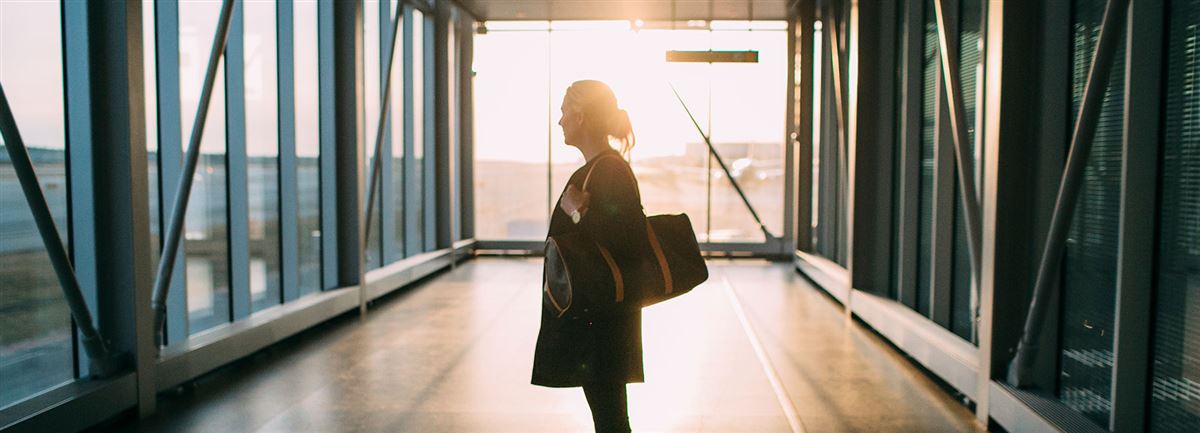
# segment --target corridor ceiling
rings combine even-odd
[[[786,20],[788,4],[796,0],[460,0],[462,4],[481,21],[496,20],[630,20],[639,19],[647,21],[685,20]]]

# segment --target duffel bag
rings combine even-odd
[[[688,292],[708,278],[708,271],[700,252],[694,231],[686,214],[652,215],[644,220],[650,251],[635,269],[622,269],[608,250],[582,231],[548,237],[544,248],[543,305],[557,317],[581,317],[631,307],[631,302],[640,307],[652,305]],[[591,175],[590,170],[581,189],[586,191]]]

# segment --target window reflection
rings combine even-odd
[[[391,94],[385,97],[391,97],[389,117],[389,130],[385,139],[390,139],[392,154],[392,187],[394,208],[390,210],[393,214],[394,224],[391,257],[398,259],[406,256],[404,251],[405,243],[405,196],[404,165],[405,160],[404,133],[404,99],[405,95],[403,81],[405,65],[403,55],[404,49],[403,36],[403,17],[399,15],[398,8],[402,7],[397,1],[391,0],[391,19],[401,19],[396,28],[397,42],[392,53],[385,54],[385,58],[391,57]]]

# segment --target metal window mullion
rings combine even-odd
[[[364,262],[362,228],[364,209],[363,123],[364,109],[362,31],[362,2],[334,2],[322,11],[328,12],[328,35],[321,38],[330,43],[331,74],[328,83],[331,87],[331,99],[322,101],[323,106],[331,106],[332,148],[331,157],[335,178],[332,191],[336,218],[335,229],[339,236],[333,252],[337,265],[335,282],[338,287],[359,286],[359,313],[365,314],[365,288],[362,284]]]
[[[67,172],[69,211],[67,250],[73,257],[72,261],[85,304],[89,311],[99,312],[95,241],[98,228],[95,219],[93,153],[92,141],[90,60],[88,35],[89,31],[87,4],[82,2],[63,2],[62,7],[62,36],[64,68],[67,142],[65,147],[68,159]],[[86,377],[90,374],[85,347],[77,344],[75,349],[77,377]],[[77,324],[71,323],[78,338],[81,342],[84,336]],[[104,320],[97,314],[97,321]]]
[[[1156,202],[1162,98],[1163,33],[1164,11],[1163,2],[1137,0],[1131,3],[1128,19],[1127,46],[1139,48],[1126,50],[1124,124],[1120,228],[1118,252],[1112,393],[1112,409],[1109,426],[1112,431],[1119,433],[1144,431],[1147,419],[1147,401],[1150,379],[1151,337],[1154,279],[1155,238],[1158,206]]]
[[[432,159],[434,177],[427,184],[433,186],[432,206],[434,210],[435,219],[425,224],[433,226],[434,239],[432,244],[427,240],[426,245],[427,250],[451,245],[451,212],[452,189],[450,156],[451,152],[451,113],[453,101],[450,100],[452,81],[450,77],[450,32],[452,28],[452,9],[444,2],[438,2],[433,21],[433,86],[434,101],[434,152],[431,159],[426,157],[427,166]]]
[[[404,129],[403,133],[404,156],[404,206],[405,252],[406,256],[412,256],[420,253],[422,248],[420,228],[416,226],[421,211],[421,195],[414,178],[420,173],[415,156],[415,111],[414,76],[415,68],[420,66],[414,59],[413,6],[406,4],[403,10],[402,36],[403,40],[403,71]]]
[[[281,296],[284,303],[299,298],[299,262],[298,207],[299,193],[295,137],[296,131],[295,122],[294,29],[294,13],[292,0],[278,0],[276,16],[277,28],[277,52],[278,108],[279,164],[280,174],[278,179],[280,231],[281,285]]]
[[[898,274],[898,301],[910,307],[917,308],[917,289],[918,267],[921,148],[922,112],[923,28],[919,23],[923,23],[923,2],[916,0],[908,0],[903,12],[905,19],[900,73],[903,90],[899,144],[900,152],[899,218],[897,238],[900,247],[895,250],[900,254]]]
[[[168,213],[168,206],[176,200],[177,190],[171,186],[177,185],[183,172],[182,114],[180,86],[180,59],[178,2],[155,2],[156,24],[156,45],[159,122],[159,184],[163,186],[160,191],[159,213],[162,217],[160,221],[160,242],[165,242]],[[183,341],[191,333],[189,328],[185,274],[186,255],[175,262],[169,286],[167,301],[165,340],[158,343],[165,344]],[[180,254],[185,254],[187,239],[179,239]]]
[[[795,139],[796,135],[796,91],[795,80],[797,64],[797,51],[798,45],[796,36],[800,27],[794,15],[794,9],[789,9],[786,35],[787,39],[786,44],[787,67],[785,83],[785,99],[786,103],[784,123],[784,133],[782,138],[783,148],[784,174],[783,178],[784,186],[783,194],[780,198],[784,204],[783,227],[782,238],[784,247],[778,253],[783,254],[791,254],[797,244],[795,235],[796,231],[795,223],[798,206],[797,194],[798,180],[795,176],[796,166],[796,157],[799,145]]]
[[[393,175],[392,134],[390,118],[394,115],[390,113],[381,117],[378,127],[383,129],[376,158],[380,158],[379,199],[380,249],[381,265],[401,259],[395,255],[395,214],[393,210],[396,205]],[[379,1],[379,51],[380,64],[389,66],[379,68],[380,81],[389,83],[387,87],[400,84],[387,82],[394,74],[390,72],[399,65],[392,58],[395,52],[394,47],[390,47],[394,29],[389,1]],[[391,102],[391,90],[381,88],[380,95],[381,107]],[[389,105],[389,111],[397,109]],[[376,131],[366,131],[371,134]]]
[[[338,180],[336,153],[337,147],[335,121],[337,106],[335,99],[334,68],[334,31],[333,2],[317,2],[318,35],[319,103],[319,161],[320,183],[322,291],[338,287],[338,240],[340,236],[338,232],[338,213],[336,185]]]
[[[452,105],[452,122],[450,131],[454,132],[454,137],[451,141],[451,152],[450,163],[455,165],[451,172],[450,181],[454,183],[454,206],[451,213],[451,220],[454,224],[450,231],[451,246],[456,242],[463,239],[462,230],[463,193],[467,186],[463,184],[462,172],[464,164],[462,160],[462,145],[466,134],[462,127],[462,111],[466,104],[463,100],[464,91],[462,84],[468,73],[463,71],[462,65],[466,44],[465,39],[470,37],[470,33],[463,30],[469,27],[468,13],[456,14],[452,23],[451,29],[454,40],[450,51],[454,54],[454,66],[450,71],[454,77],[454,101]]]
[[[935,81],[934,148],[932,219],[930,263],[926,265],[931,267],[929,287],[930,317],[935,323],[948,328],[950,324],[952,281],[954,218],[956,204],[955,199],[954,160],[953,139],[950,133],[948,107],[945,96],[947,90],[943,77],[940,73]]]
[[[814,216],[812,210],[813,193],[812,189],[813,159],[813,115],[814,79],[814,68],[821,66],[815,63],[813,46],[815,19],[815,4],[794,4],[793,9],[796,14],[792,30],[799,33],[798,37],[794,34],[789,34],[789,38],[798,39],[794,48],[799,52],[799,87],[795,83],[795,76],[789,81],[788,86],[798,87],[793,95],[797,99],[788,103],[797,104],[794,135],[796,151],[790,159],[793,165],[792,174],[796,179],[795,193],[789,196],[796,200],[793,238],[797,250],[808,252],[813,252],[812,223]]]
[[[142,40],[142,1],[125,2],[89,2],[91,53],[92,106],[93,130],[92,140],[93,156],[95,202],[105,204],[93,210],[96,223],[96,260],[98,289],[102,300],[99,313],[101,330],[114,350],[121,352],[122,363],[131,355],[138,381],[136,390],[139,415],[146,416],[154,411],[156,345],[153,313],[144,307],[150,304],[153,286],[152,252],[150,248],[147,155],[145,136],[144,58]]]
[[[986,234],[983,228],[982,218],[982,202],[984,171],[985,163],[982,158],[985,153],[984,145],[986,101],[986,82],[987,48],[987,28],[989,5],[986,1],[981,1],[979,28],[980,60],[975,71],[971,71],[976,77],[975,106],[975,115],[973,120],[975,127],[975,134],[973,148],[972,161],[977,163],[974,167],[973,174],[975,181],[973,191],[980,210],[978,220],[979,235],[978,236],[979,268],[971,270],[972,274],[970,292],[971,336],[970,341],[978,347],[981,297],[982,257],[983,238]]]
[[[460,197],[461,202],[460,215],[460,233],[462,239],[471,239],[475,237],[474,226],[475,206],[474,201],[474,107],[473,86],[474,18],[468,15],[466,25],[461,29],[462,37],[461,56],[459,65],[461,90],[460,95],[461,107],[460,130]]]
[[[436,137],[437,133],[436,124],[436,87],[442,78],[435,76],[435,65],[433,58],[435,47],[435,27],[434,18],[430,15],[424,15],[423,59],[422,63],[424,70],[422,81],[424,96],[424,113],[423,118],[425,126],[423,132],[425,150],[423,156],[422,196],[424,216],[423,220],[424,230],[424,253],[436,249],[437,233],[437,228],[441,221],[437,221],[436,190]]]
[[[234,2],[224,61],[225,71],[226,161],[227,214],[228,222],[227,240],[229,249],[228,260],[232,317],[235,321],[249,316],[252,311],[249,276],[249,217],[247,140],[246,129],[244,37],[244,14],[242,2]]]

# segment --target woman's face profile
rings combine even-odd
[[[558,124],[562,127],[563,131],[565,144],[572,146],[578,146],[580,131],[582,128],[583,120],[580,112],[576,111],[565,99],[560,107],[561,115]]]

